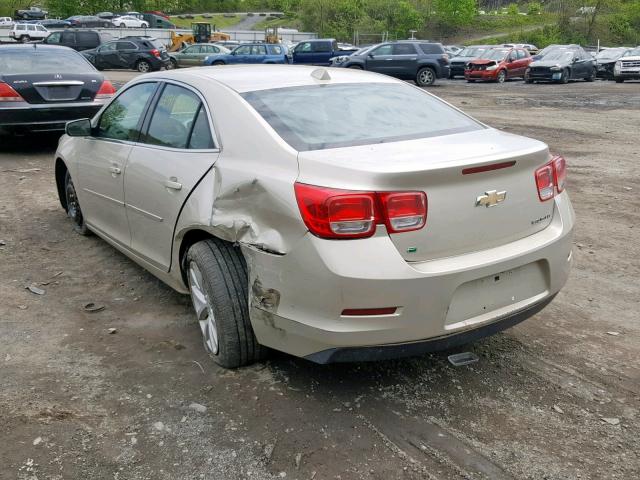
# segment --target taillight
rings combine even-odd
[[[25,100],[9,85],[0,81],[0,102],[21,102]]]
[[[112,97],[116,92],[116,90],[109,80],[104,80],[99,90],[96,95],[95,99],[103,99]]]
[[[304,223],[314,235],[322,238],[339,239],[371,237],[375,232],[377,224],[385,224],[389,233],[396,233],[422,229],[426,223],[427,209],[427,198],[425,192],[368,192],[333,189],[305,184],[296,183],[294,187],[297,201]]]
[[[566,181],[566,163],[565,159],[561,156],[555,156],[552,160],[554,171],[556,187],[559,194],[564,190]]]
[[[554,197],[556,193],[560,193],[564,190],[566,182],[566,162],[564,158],[560,156],[554,156],[550,162],[537,169],[535,173],[535,177],[539,198],[542,202]]]
[[[403,232],[421,229],[426,224],[427,210],[427,198],[424,192],[381,192],[377,194],[381,200],[383,215],[386,221],[387,230],[391,233]]]
[[[150,53],[155,56],[155,57],[160,58],[161,54],[160,56],[160,51],[157,49],[152,49]]]

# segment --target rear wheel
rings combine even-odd
[[[150,71],[151,67],[150,63],[145,60],[139,60],[136,65],[136,70],[142,73],[146,73]]]
[[[178,62],[173,58],[171,58],[166,68],[169,70],[178,68]]]
[[[185,263],[191,297],[203,337],[204,348],[216,363],[226,368],[236,368],[265,358],[267,349],[258,344],[249,318],[248,287],[248,276],[246,263],[240,249],[227,242],[216,239],[211,239],[196,243],[188,250]]]
[[[214,66],[218,66],[226,64],[222,61],[214,61],[213,64]]]
[[[120,26],[120,28],[126,28],[126,24],[124,23],[122,23],[118,26]]]
[[[28,43],[30,41],[30,37],[27,35],[22,35],[19,39],[20,42],[23,43]]]
[[[595,69],[592,69],[591,73],[584,79],[588,82],[592,82],[595,80],[597,73]]]
[[[473,79],[467,79],[465,80],[469,83],[475,83],[475,80]]]
[[[506,71],[504,70],[500,70],[497,75],[496,80],[497,82],[501,84],[505,82],[507,77]]]
[[[74,230],[81,235],[87,235],[90,233],[84,221],[84,217],[78,200],[74,184],[68,171],[65,173],[65,193],[66,209],[68,217],[71,219],[74,225]]]
[[[525,83],[528,84],[532,84],[533,82],[533,80],[527,77],[525,77]]]
[[[436,79],[436,74],[434,70],[430,67],[426,67],[419,70],[416,77],[416,84],[420,87],[433,85]]]

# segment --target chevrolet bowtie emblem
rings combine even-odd
[[[490,191],[486,191],[484,195],[478,196],[476,200],[476,206],[494,207],[505,200],[507,192],[505,191],[498,192],[495,190]]]

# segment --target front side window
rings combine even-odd
[[[60,32],[55,32],[48,36],[45,43],[49,44],[59,44],[61,41],[62,33]]]
[[[371,51],[372,56],[373,55],[391,55],[393,51],[393,45],[387,44],[389,45],[383,45]]]
[[[206,112],[203,112],[204,118],[199,113],[204,110],[201,101],[196,94],[184,88],[169,84],[165,88],[160,97],[154,111],[144,143],[175,148],[209,148],[209,142],[205,134],[209,129],[206,119]],[[194,138],[192,132],[197,130]]]
[[[116,47],[116,42],[112,42],[114,43],[109,43],[102,46],[99,50],[102,53],[107,53],[115,51]]]
[[[300,44],[295,48],[295,52],[302,53],[308,53],[312,52],[312,47],[311,43],[307,42]]]
[[[200,53],[200,46],[193,46],[186,48],[184,51],[185,54],[189,54]]]
[[[119,140],[136,141],[139,135],[139,124],[146,105],[150,97],[156,89],[156,83],[142,83],[134,86],[128,89],[116,98],[105,110],[100,118],[98,128],[97,137]]]
[[[36,27],[38,31],[46,31],[46,29],[41,25],[37,25]]]
[[[484,127],[469,117],[449,106],[437,98],[418,89],[402,83],[356,83],[352,84],[316,85],[246,92],[242,95],[285,141],[298,151],[319,150],[333,148],[384,143],[480,130]]]

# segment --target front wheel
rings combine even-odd
[[[593,69],[589,76],[584,79],[588,82],[594,82],[595,79],[597,74],[595,69]]]
[[[72,221],[74,225],[74,230],[81,235],[87,236],[90,232],[85,223],[83,214],[77,196],[74,184],[68,171],[67,170],[65,177],[65,199],[67,215]]]
[[[622,78],[616,77],[615,80],[616,83],[623,83],[624,81],[624,79]]]
[[[363,70],[363,67],[360,65],[350,65],[348,68],[356,70]]]
[[[561,83],[566,84],[568,84],[569,83],[570,73],[568,69],[564,69],[562,73],[561,79]]]
[[[176,69],[178,68],[178,64],[176,60],[172,58],[171,58],[166,68],[168,70]]]
[[[218,66],[226,64],[222,61],[214,61],[213,64],[214,66]]]
[[[141,73],[146,73],[150,71],[151,69],[151,65],[145,60],[140,60],[136,65],[136,70],[140,72]]]
[[[188,282],[192,301],[203,337],[204,348],[216,363],[226,368],[236,368],[266,358],[266,349],[257,342],[250,320],[249,311],[248,274],[245,260],[240,249],[227,242],[216,239],[210,239],[196,243],[188,250],[185,263]]]
[[[507,75],[505,70],[500,70],[497,75],[497,82],[501,84],[502,84],[506,81]]]
[[[20,39],[19,39],[21,43],[28,43],[30,41],[30,37],[28,35],[25,35],[21,36]]]
[[[430,67],[426,67],[419,70],[416,77],[416,84],[421,87],[433,85],[436,79],[436,74],[434,70]]]

